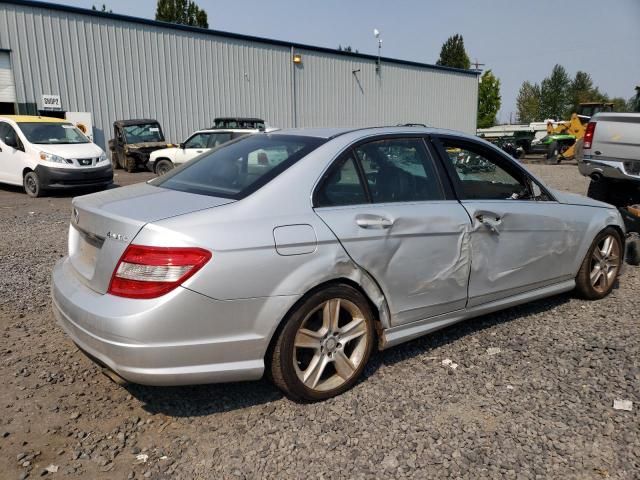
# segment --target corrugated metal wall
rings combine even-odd
[[[170,141],[181,141],[194,131],[211,125],[214,117],[229,115],[262,117],[273,126],[362,126],[416,122],[474,132],[476,127],[477,79],[474,75],[383,62],[380,74],[375,73],[375,61],[310,50],[295,50],[303,56],[302,65],[294,65],[291,60],[292,47],[180,30],[159,26],[37,7],[2,3],[0,7],[0,49],[10,49],[18,103],[40,103],[42,94],[60,95],[63,108],[68,111],[88,111],[93,113],[95,142],[104,147],[111,136],[111,124],[117,119],[157,117]]]

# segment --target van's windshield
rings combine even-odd
[[[30,143],[37,144],[81,144],[90,143],[90,140],[83,134],[73,124],[54,122],[50,123],[40,122],[19,122],[18,124],[22,132]]]
[[[254,134],[225,144],[150,182],[152,184],[160,187],[192,193],[236,199],[241,199],[260,188],[326,141],[320,138],[289,135]]]

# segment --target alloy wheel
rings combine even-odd
[[[359,307],[349,300],[338,298],[333,298],[322,303],[307,315],[296,333],[294,341],[294,369],[299,380],[309,389],[317,391],[325,391],[338,388],[353,378],[366,357],[369,325]]]
[[[591,284],[595,290],[601,293],[607,291],[615,280],[620,266],[621,258],[621,249],[619,241],[612,235],[607,235],[601,240],[593,251],[591,262],[590,278]]]

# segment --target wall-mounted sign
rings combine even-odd
[[[42,110],[60,110],[62,109],[60,97],[59,95],[42,94]]]

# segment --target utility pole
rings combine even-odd
[[[471,64],[475,67],[475,70],[482,71],[482,69],[478,67],[484,66],[487,65],[483,63],[479,63],[477,58],[476,58],[474,63]]]

